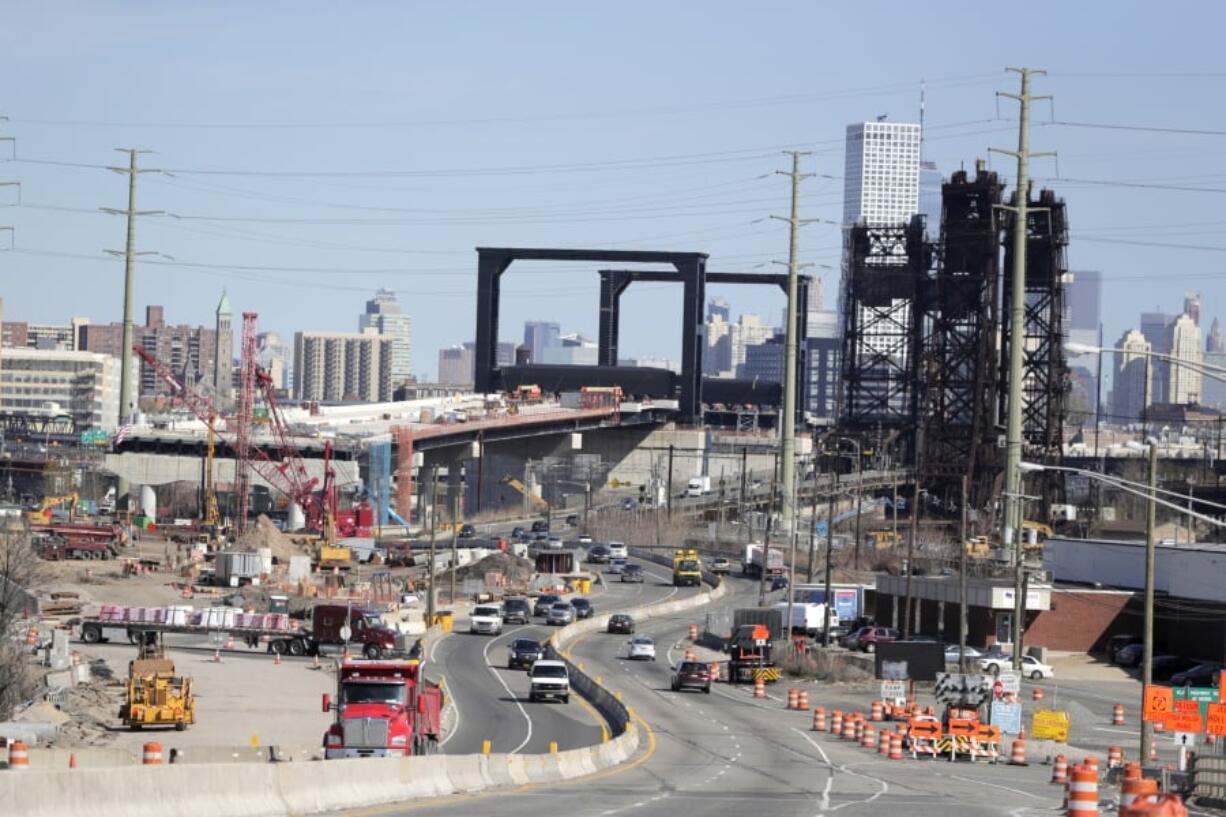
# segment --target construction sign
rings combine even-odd
[[[1175,687],[1173,693],[1175,711],[1197,712],[1203,719],[1207,717],[1207,708],[1209,703],[1218,703],[1218,687]]]
[[[1034,738],[1051,740],[1062,743],[1067,743],[1071,721],[1069,713],[1065,711],[1049,710],[1036,710],[1033,714],[1032,719],[1031,734]]]
[[[1143,691],[1143,710],[1142,715],[1144,721],[1160,721],[1174,709],[1173,700],[1173,688],[1146,684]]]
[[[991,724],[999,730],[1012,734],[1020,734],[1022,726],[1022,703],[1008,703],[1001,701],[994,701],[991,705],[990,712]]]
[[[1226,703],[1209,703],[1207,707],[1207,713],[1205,725],[1207,734],[1215,736],[1226,736]]]
[[[1165,728],[1171,731],[1197,733],[1204,731],[1204,726],[1198,707],[1195,711],[1189,712],[1174,711],[1166,714],[1159,720]]]

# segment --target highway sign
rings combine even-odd
[[[1033,713],[1031,735],[1036,739],[1047,739],[1067,744],[1071,719],[1068,712],[1053,710],[1037,710]]]
[[[907,695],[906,682],[902,680],[886,680],[881,683],[880,696],[882,700],[893,701],[900,699],[905,699]]]
[[[991,725],[998,727],[1000,731],[1015,734],[1021,733],[1022,724],[1022,707],[1020,703],[1007,703],[995,700],[991,705],[990,719]]]
[[[1178,747],[1182,747],[1195,746],[1197,734],[1185,732],[1174,732],[1172,735],[1172,744]]]
[[[1174,708],[1178,711],[1196,712],[1204,719],[1207,715],[1209,703],[1217,703],[1219,691],[1216,687],[1175,687],[1173,691]],[[1181,710],[1180,701],[1191,703],[1196,702],[1196,708],[1186,707]]]
[[[815,531],[818,536],[823,537],[827,535],[828,529],[828,525],[826,521],[822,521],[817,523],[815,527]]]

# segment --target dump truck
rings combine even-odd
[[[673,583],[675,587],[690,586],[701,586],[702,580],[702,568],[699,554],[696,549],[679,549],[674,552],[673,563]]]
[[[442,734],[441,720],[444,698],[442,689],[424,679],[421,662],[417,660],[358,660],[344,660],[338,668],[335,700],[326,692],[322,697],[322,708],[325,713],[334,712],[336,717],[322,738],[326,759],[426,755],[436,751]]]
[[[141,643],[137,659],[130,662],[126,696],[119,713],[120,720],[130,729],[136,731],[148,726],[173,726],[175,730],[182,731],[195,722],[195,706],[191,678],[176,675],[174,662],[166,657],[164,647],[157,633],[150,633]]]

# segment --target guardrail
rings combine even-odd
[[[568,665],[574,690],[588,699],[608,722],[614,737],[595,746],[541,755],[478,754],[335,760],[323,762],[205,763],[44,771],[34,766],[27,772],[0,771],[0,801],[8,804],[6,812],[25,817],[91,817],[98,814],[157,814],[161,817],[281,817],[343,810],[455,794],[469,794],[506,786],[550,783],[584,776],[626,762],[638,752],[644,735],[629,709],[617,697],[576,666],[568,655],[564,645],[587,633],[606,628],[609,613],[563,627],[550,640],[551,647]],[[682,599],[640,606],[627,612],[645,621],[702,606],[727,594],[728,588],[717,575],[703,574],[713,588]],[[635,554],[657,562],[650,554]]]

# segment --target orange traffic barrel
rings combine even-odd
[[[1158,760],[1157,738],[1151,738],[1149,753],[1149,760],[1154,761]],[[1158,726],[1155,723],[1155,728]]]
[[[1097,757],[1093,755],[1088,755],[1083,761],[1083,765],[1093,770],[1097,774],[1099,770]]]
[[[756,678],[754,682],[754,689],[753,696],[760,699],[766,697],[765,686],[765,680],[762,678]]]
[[[1041,701],[1044,697],[1044,693],[1042,687],[1035,687],[1032,692],[1032,701]]]
[[[845,717],[843,721],[841,737],[845,740],[854,740],[856,735],[856,724],[859,722],[853,717]]]
[[[863,726],[863,732],[860,744],[862,748],[871,749],[876,749],[878,742],[875,729],[871,724]]]
[[[698,628],[697,624],[690,624],[688,630],[689,640],[694,641],[698,641]]]
[[[1139,779],[1143,776],[1141,763],[1137,762],[1127,762],[1124,766],[1123,779]]]
[[[1026,759],[1025,740],[1019,736],[1012,743],[1009,765],[1024,766],[1028,765]]]
[[[872,721],[876,722],[880,722],[884,720],[883,707],[883,702],[879,700],[874,700],[871,704],[871,711],[870,716]]]
[[[1125,777],[1121,782],[1119,805],[1121,812],[1126,808],[1132,806],[1139,796],[1154,795],[1158,793],[1158,780],[1137,777],[1133,778]]]
[[[787,708],[791,709],[795,709],[799,708],[799,690],[796,688],[789,688],[787,694]]]
[[[154,742],[148,742],[143,745],[142,762],[143,765],[161,765],[162,761],[162,747],[160,743]]]
[[[709,671],[712,681],[720,681],[720,662],[709,662]]]
[[[1098,817],[1098,776],[1096,771],[1084,765],[1074,765],[1071,774],[1071,779],[1068,785],[1067,806],[1067,817]]]
[[[890,760],[901,760],[903,756],[902,750],[903,736],[896,732],[891,735],[890,742],[890,747],[888,756]]]
[[[29,647],[36,646],[38,637],[38,630],[37,626],[30,626],[26,633],[25,645]]]
[[[895,733],[888,731],[883,731],[880,737],[878,748],[878,755],[889,756],[893,735]]]
[[[809,711],[809,694],[807,690],[801,689],[798,694],[798,708],[805,711]]]
[[[1125,718],[1125,709],[1123,705],[1118,703],[1113,706],[1113,711],[1112,726],[1122,726],[1126,725]]]
[[[813,711],[813,723],[812,727],[813,731],[823,732],[827,729],[826,720],[826,714],[824,708],[820,707],[816,707]]]
[[[837,736],[841,734],[843,718],[843,713],[837,709],[831,712],[831,725],[830,729],[831,733]]]
[[[1108,749],[1108,753],[1107,764],[1108,768],[1114,768],[1123,764],[1123,751],[1121,747],[1117,746],[1110,746]]]
[[[1177,795],[1167,793],[1165,794],[1148,794],[1138,796],[1131,806],[1126,807],[1121,805],[1119,812],[1120,817],[1187,817],[1188,812],[1181,798]]]
[[[11,771],[23,771],[28,770],[29,763],[28,754],[28,748],[25,742],[19,740],[15,740],[10,743],[8,759],[8,766]]]
[[[1067,756],[1060,754],[1055,756],[1053,763],[1053,771],[1050,783],[1063,785],[1068,782],[1068,771]]]

